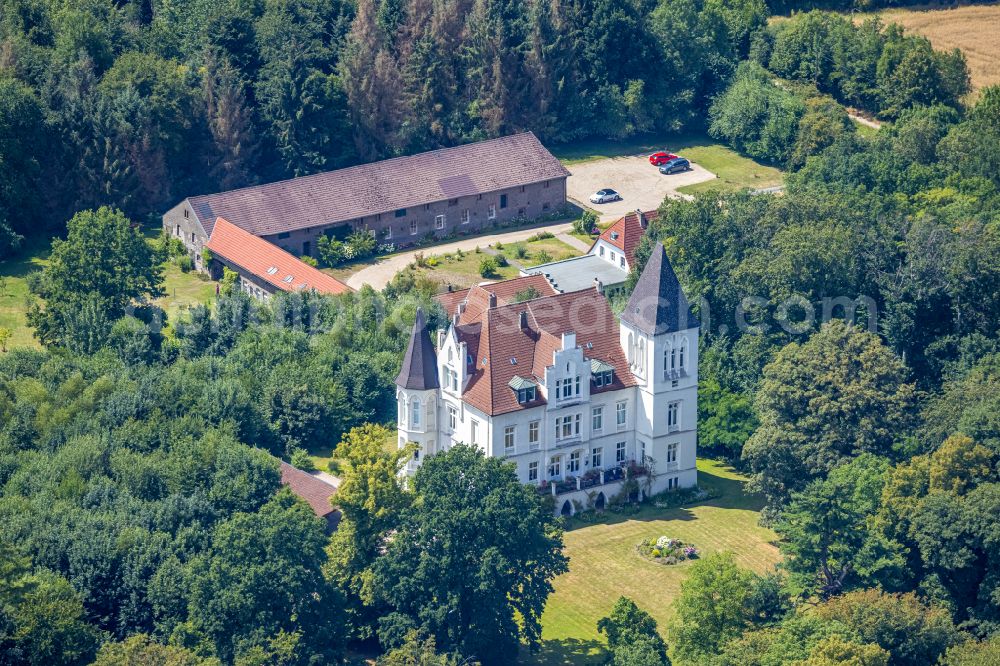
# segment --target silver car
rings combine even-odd
[[[598,204],[622,200],[621,195],[614,190],[609,188],[604,188],[591,195],[589,199],[591,203]]]

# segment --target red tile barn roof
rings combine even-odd
[[[339,294],[351,290],[348,286],[328,275],[306,264],[289,253],[263,239],[253,235],[220,217],[215,222],[212,233],[206,246],[211,252],[280,289],[286,291],[296,291],[304,289],[312,289],[320,293]]]

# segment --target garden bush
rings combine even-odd
[[[661,536],[654,539],[644,540],[637,545],[638,552],[645,557],[661,564],[671,565],[697,558],[701,552],[695,546],[667,536]]]
[[[479,272],[482,277],[490,277],[494,276],[499,268],[499,265],[496,258],[492,256],[486,256],[480,261],[479,268]]]

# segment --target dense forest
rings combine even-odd
[[[872,22],[859,31],[849,21],[820,13],[766,28],[768,9],[763,0],[448,0],[442,3],[419,0],[178,0],[150,2],[3,0],[0,4],[0,163],[8,176],[0,189],[0,257],[10,252],[19,236],[39,230],[59,232],[65,220],[80,210],[109,204],[142,221],[185,196],[270,181],[530,129],[549,144],[589,137],[620,138],[639,133],[703,129],[709,107],[748,55],[782,76],[811,82],[843,101],[893,117],[912,103],[955,103],[969,86],[961,55],[934,52],[927,41]]]
[[[788,170],[784,195],[704,194],[692,201],[666,201],[639,249],[640,260],[661,240],[702,321],[698,447],[744,469],[765,505],[761,518],[779,534],[783,564],[768,576],[741,569],[730,554],[710,554],[692,565],[667,628],[624,597],[598,625],[615,665],[979,665],[999,658],[1000,455],[1000,88],[982,89],[971,103],[965,59],[891,27],[813,11],[769,24],[763,3],[686,0],[382,1],[241,0],[134,3],[0,0],[0,212],[5,252],[27,233],[58,235],[45,268],[29,279],[36,301],[27,315],[43,349],[14,349],[0,356],[0,661],[6,664],[312,664],[341,662],[353,646],[376,652],[382,665],[504,664],[541,641],[540,618],[554,578],[568,567],[552,510],[503,463],[462,446],[430,458],[406,487],[396,477],[411,452],[385,450],[393,415],[393,383],[417,306],[443,324],[432,284],[404,273],[379,294],[368,288],[336,298],[294,293],[257,304],[224,282],[218,299],[171,322],[149,301],[161,293],[169,243],[148,243],[135,224],[184,193],[232,187],[529,128],[549,142],[701,128],[745,153]],[[280,488],[277,456],[308,466],[305,447],[336,450],[343,482],[336,497],[344,518],[331,538],[305,503]],[[859,134],[844,104],[891,121],[871,136]]]

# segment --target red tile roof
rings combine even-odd
[[[475,319],[488,304],[490,294],[496,295],[498,305],[505,305],[512,302],[518,294],[532,288],[541,296],[549,296],[558,293],[543,274],[534,274],[493,283],[475,286],[471,288],[439,294],[435,298],[445,309],[449,317],[453,316],[461,303],[466,302],[466,313],[471,307],[475,314],[469,317],[463,312],[462,321]]]
[[[249,233],[220,217],[215,222],[213,230],[206,247],[213,253],[253,275],[284,291],[296,291],[304,289],[312,289],[323,294],[339,294],[351,290],[348,286],[332,277],[306,264],[294,256],[271,243]]]
[[[613,384],[601,390],[615,390],[634,385],[635,381],[620,345],[618,323],[605,298],[595,290],[584,290],[545,297],[525,302],[482,308],[473,316],[470,304],[461,316],[455,331],[460,341],[465,341],[475,367],[470,368],[470,380],[463,395],[464,401],[489,415],[497,415],[545,403],[540,395],[535,403],[520,405],[508,383],[516,376],[540,382],[544,381],[545,368],[552,365],[554,352],[561,348],[563,333],[575,333],[578,346],[582,347],[585,358],[602,360],[615,368]],[[526,312],[526,328],[521,328],[519,315]]]
[[[644,217],[647,223],[655,220],[659,214],[657,210],[644,212],[634,211],[617,220],[600,235],[599,240],[603,240],[617,248],[625,255],[630,269],[635,267],[635,251],[645,231],[643,224],[639,217],[640,213]]]
[[[281,460],[280,467],[282,484],[289,486],[293,493],[305,500],[310,506],[318,517],[326,517],[336,510],[331,503],[331,499],[337,492],[336,487],[316,477]]]
[[[491,192],[568,176],[569,172],[542,145],[532,133],[528,132],[495,139],[403,157],[221,193],[190,197],[191,206],[210,235],[216,217],[223,217],[255,235],[268,235],[313,227],[318,227],[459,197]]]

